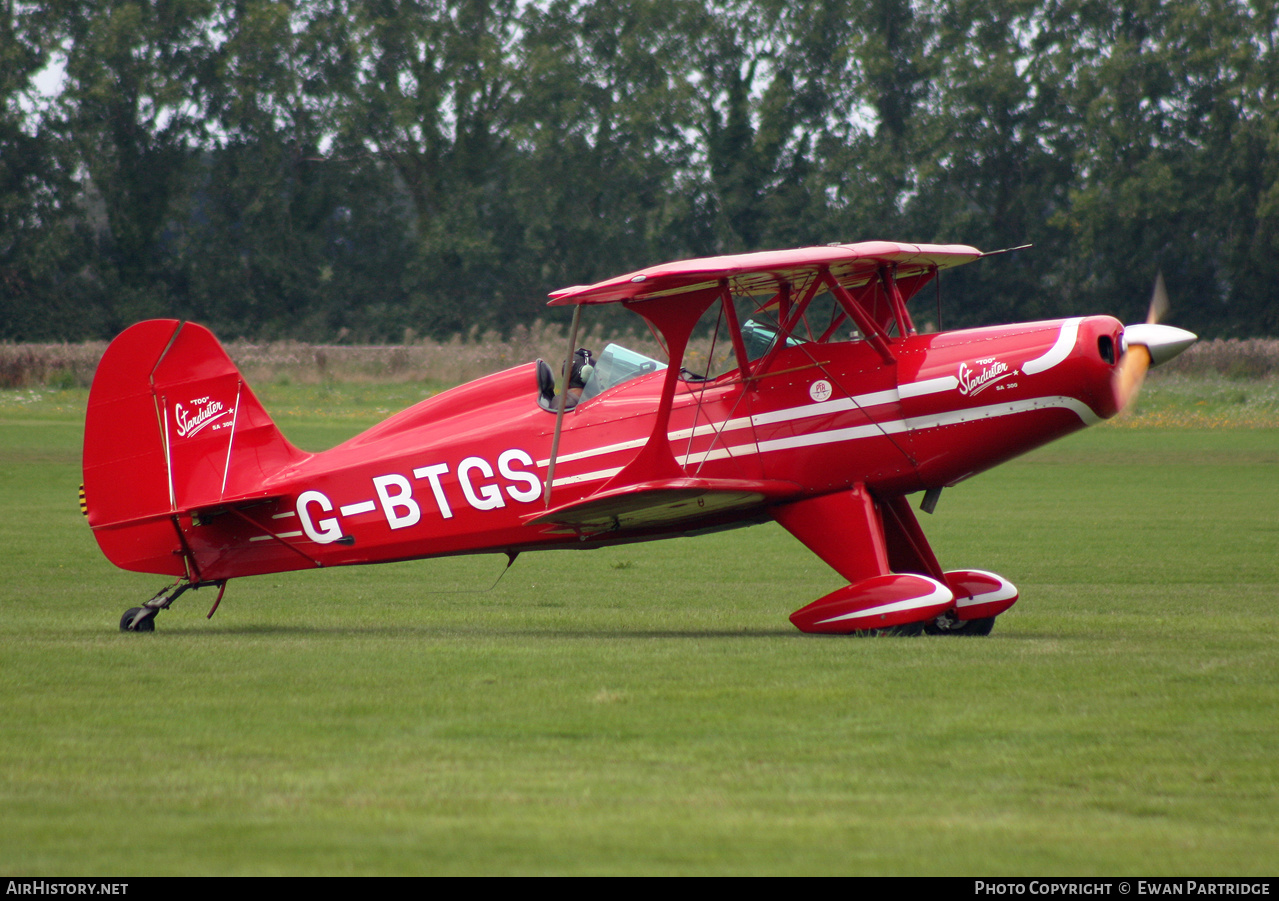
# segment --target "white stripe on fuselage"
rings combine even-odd
[[[1083,318],[1072,318],[1062,322],[1057,339],[1052,347],[1042,355],[1023,364],[1022,368],[1023,374],[1032,375],[1045,371],[1064,361],[1074,349],[1078,335],[1078,330]]]
[[[682,465],[697,464],[727,458],[865,439],[956,425],[983,419],[997,418],[1045,409],[1065,409],[1075,413],[1086,426],[1101,420],[1087,405],[1072,397],[1057,395],[953,410],[922,416],[884,421],[836,429],[827,429],[781,438],[723,446],[704,452],[675,457]],[[891,390],[771,412],[750,418],[751,425],[778,423],[848,411],[892,402],[898,392]],[[902,396],[918,396],[948,390],[957,384],[952,376],[903,385]],[[648,439],[635,439],[563,456],[557,462],[593,457],[642,446]],[[690,434],[707,434],[743,428],[748,422],[744,417],[721,424],[707,424],[696,429],[667,433],[670,439],[688,438]],[[618,473],[621,468],[613,468],[556,479],[555,486],[606,479]],[[545,467],[549,461],[543,460],[536,465]]]
[[[1063,396],[1052,396],[948,411],[930,415],[817,432],[757,442],[760,453],[907,432],[912,432],[1043,409],[1069,409],[1081,418],[1085,425],[1095,424],[1100,418],[1086,405],[1074,398]]]
[[[623,467],[616,467],[610,469],[559,478],[553,482],[553,487],[584,482],[602,480],[610,478],[621,471]]]
[[[293,531],[289,532],[283,532],[276,534],[270,534],[254,536],[250,536],[249,541],[261,541],[276,540],[299,537],[303,535],[303,531]]]
[[[900,390],[895,388],[753,415],[748,417],[738,417],[718,423],[708,423],[691,428],[668,432],[668,439],[674,441],[737,430],[745,428],[834,414],[899,402],[901,397],[916,397],[957,388],[958,382],[952,375],[903,385]],[[557,464],[609,454],[643,446],[648,438],[639,438],[557,456]],[[537,467],[547,467],[549,459],[537,460]]]

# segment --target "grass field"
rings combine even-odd
[[[187,593],[148,636],[117,632],[120,612],[151,595],[165,580],[116,571],[100,554],[76,507],[84,390],[0,391],[0,871],[9,875],[304,874],[567,874],[1274,875],[1279,863],[1279,405],[1273,380],[1154,379],[1136,416],[1072,437],[945,492],[935,516],[921,517],[943,564],[997,570],[1021,588],[1021,600],[986,639],[910,638],[864,640],[800,635],[785,616],[840,583],[838,577],[780,529],[766,525],[712,536],[592,551],[524,555],[494,587],[505,560],[486,556],[233,581],[215,618],[205,620],[212,592]],[[323,448],[414,399],[412,385],[259,385],[264,402],[300,446]]]

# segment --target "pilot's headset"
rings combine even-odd
[[[594,359],[590,350],[584,347],[576,350],[573,357],[573,361],[568,384],[569,388],[583,388],[593,372]]]

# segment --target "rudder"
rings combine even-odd
[[[180,515],[189,511],[248,500],[256,494],[267,496],[262,483],[272,474],[306,456],[283,437],[212,333],[201,325],[173,320],[151,320],[133,325],[114,340],[99,363],[91,389],[86,418],[83,464],[87,516],[99,545],[110,561],[125,569],[191,577],[189,556],[182,540]]]

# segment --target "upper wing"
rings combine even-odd
[[[759,295],[774,293],[782,281],[799,291],[826,268],[844,288],[854,288],[875,277],[882,266],[895,264],[898,281],[971,262],[984,256],[981,251],[967,245],[931,245],[876,241],[704,258],[664,263],[588,286],[575,286],[552,292],[550,305],[561,305],[644,300],[716,287],[725,278],[733,295]]]

